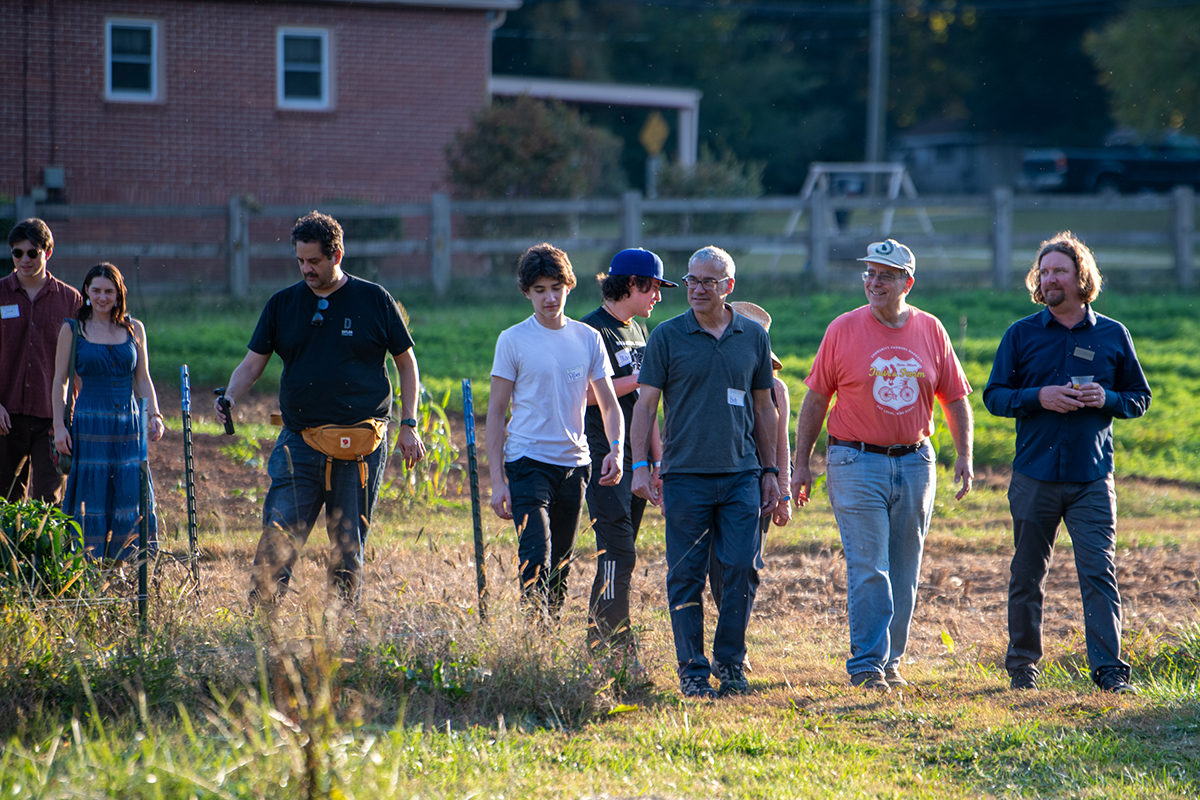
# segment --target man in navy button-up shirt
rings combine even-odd
[[[1150,405],[1151,395],[1128,331],[1123,325],[1090,309],[1102,282],[1091,250],[1067,231],[1044,242],[1025,281],[1033,301],[1047,308],[1010,326],[1000,345],[983,398],[991,414],[1016,418],[1016,451],[1008,497],[1013,518],[1015,551],[1011,566],[1008,612],[1010,642],[1005,663],[1014,689],[1036,689],[1042,655],[1042,610],[1044,586],[1060,521],[1065,523],[1072,539],[1085,613],[1085,635],[1092,680],[1105,691],[1132,692],[1129,664],[1120,657],[1121,606],[1114,565],[1116,508],[1113,475],[1112,420],[1141,417]]]

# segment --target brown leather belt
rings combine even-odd
[[[829,434],[827,438],[827,446],[840,446],[852,448],[867,452],[895,457],[907,455],[917,452],[925,442],[923,441],[916,444],[905,445],[880,446],[857,441],[841,440]]]

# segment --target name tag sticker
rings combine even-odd
[[[18,305],[14,304],[8,305],[0,306],[0,319],[9,319],[18,318],[20,315],[20,309]]]
[[[578,365],[566,369],[565,373],[567,381],[571,383],[577,382],[583,379],[585,373],[583,365]]]
[[[618,366],[623,367],[629,366],[632,362],[632,355],[628,349],[622,349],[616,352],[616,361]]]
[[[745,407],[745,391],[729,388],[731,389],[727,389],[727,401],[731,406]]]
[[[1091,362],[1095,356],[1094,352],[1077,346],[1074,350],[1073,354],[1074,356]]]

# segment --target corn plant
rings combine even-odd
[[[453,442],[449,421],[445,409],[451,392],[447,391],[440,404],[435,402],[426,388],[422,384],[416,418],[418,434],[426,447],[426,456],[410,469],[397,454],[393,455],[400,477],[384,490],[396,493],[396,497],[408,505],[419,503],[431,504],[443,500],[449,489],[449,478],[454,472],[461,471],[461,466],[456,463],[460,452]],[[396,447],[399,435],[398,428],[391,442],[393,452]],[[395,400],[399,403],[399,391],[397,387]]]
[[[0,579],[5,599],[14,596],[29,598],[75,596],[85,591],[95,570],[84,555],[80,546],[81,534],[77,523],[56,506],[37,500],[13,503],[0,499]]]

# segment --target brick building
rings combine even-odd
[[[45,198],[52,202],[154,206],[222,205],[234,194],[252,195],[261,204],[320,203],[339,198],[380,202],[427,201],[433,192],[446,191],[445,146],[487,101],[492,31],[521,0],[8,0],[0,4],[0,48],[4,61],[0,93],[0,196]]]

